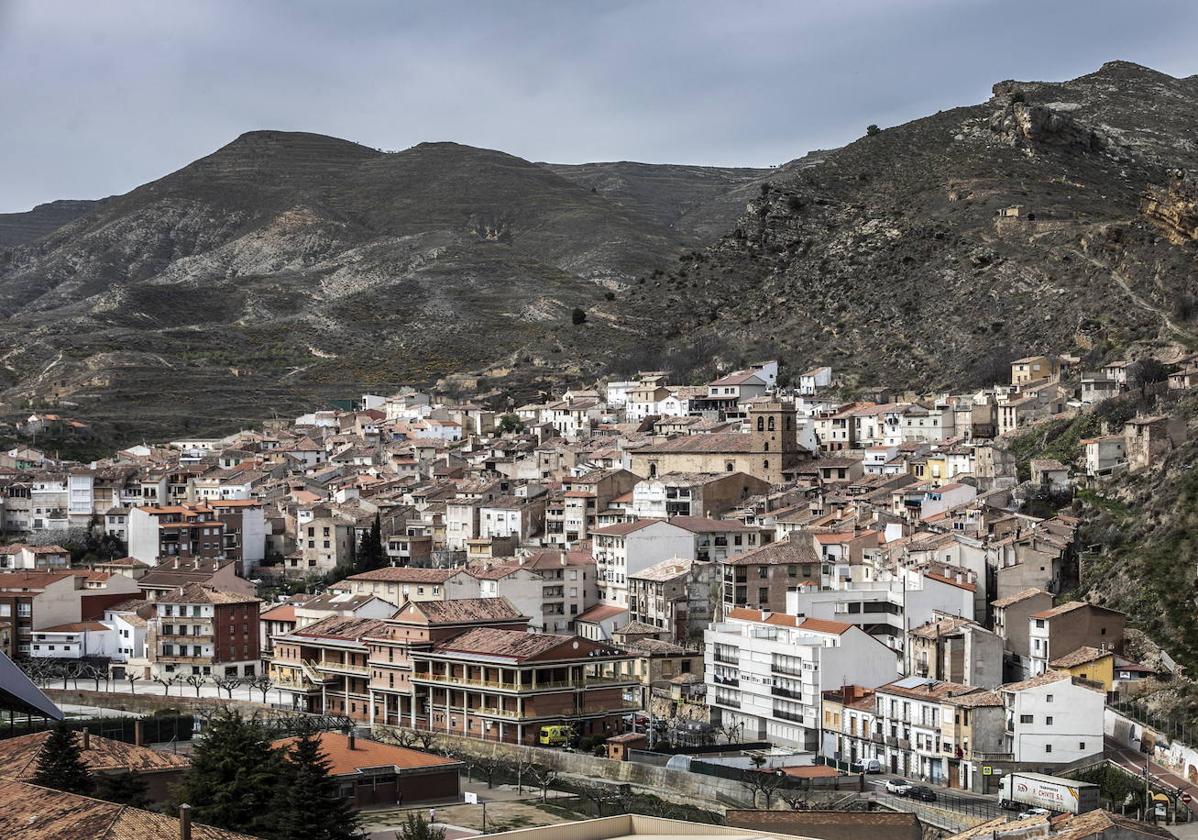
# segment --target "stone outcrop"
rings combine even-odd
[[[1146,189],[1141,206],[1142,213],[1156,226],[1163,231],[1172,243],[1181,244],[1198,240],[1198,184],[1181,169],[1171,171],[1169,183],[1164,187],[1150,186]]]

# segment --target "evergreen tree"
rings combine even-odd
[[[445,840],[445,829],[434,826],[427,821],[422,813],[415,811],[409,811],[405,822],[396,834],[398,840]]]
[[[340,794],[339,784],[330,774],[330,765],[321,747],[319,737],[311,730],[305,730],[291,746],[285,757],[285,782],[276,811],[279,816],[277,837],[302,837],[306,840],[361,840],[363,836],[358,815]]]
[[[59,722],[49,735],[38,757],[35,774],[31,780],[35,784],[78,794],[89,794],[94,788],[93,779],[83,763],[78,737],[65,722]]]
[[[359,572],[370,571],[381,568],[390,563],[382,542],[380,516],[376,513],[375,519],[368,534],[364,535],[356,554],[356,567]]]
[[[275,837],[279,816],[275,811],[284,765],[279,755],[272,747],[267,732],[255,719],[247,719],[237,710],[223,709],[212,719],[194,748],[191,765],[176,793],[176,805],[186,803],[192,805],[194,821],[217,827],[264,837]]]
[[[139,808],[148,808],[151,803],[146,783],[132,773],[99,774],[96,779],[96,797],[107,801]]]

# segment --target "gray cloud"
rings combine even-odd
[[[207,0],[200,2],[0,0],[0,211],[22,210],[45,200],[115,194],[171,171],[256,127],[319,131],[390,150],[426,140],[451,140],[505,150],[529,159],[568,162],[612,159],[761,166],[784,162],[815,148],[839,145],[860,135],[866,123],[895,124],[941,109],[986,99],[991,83],[1005,78],[1062,79],[1086,73],[1114,57],[1136,61],[1179,76],[1198,72],[1198,5],[1186,0],[1035,0],[863,0],[833,3],[810,0],[704,0],[472,2],[310,2],[306,0]]]

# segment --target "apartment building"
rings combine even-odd
[[[155,614],[150,623],[147,636],[147,650],[152,676],[180,674],[226,676],[254,676],[260,667],[259,626],[259,599],[238,593],[223,591],[196,584],[188,584],[177,591],[159,596],[155,602]]]
[[[1126,616],[1119,611],[1080,601],[1073,601],[1033,613],[1029,617],[1028,632],[1029,646],[1027,653],[1031,677],[1047,672],[1049,661],[1063,657],[1083,647],[1089,646],[1118,653],[1122,652]]]
[[[631,675],[630,656],[616,648],[578,637],[479,627],[438,643],[426,650],[411,650],[414,708],[431,730],[510,743],[535,744],[542,725],[568,724],[581,736],[613,734],[623,730],[623,716],[640,708],[638,679]]]
[[[1052,608],[1053,594],[1038,588],[1029,588],[992,602],[992,626],[994,631],[1003,641],[1006,656],[1005,679],[1023,679],[1029,674],[1031,666],[1028,653],[1030,648],[1029,628],[1031,615]]]
[[[719,517],[741,504],[749,497],[766,493],[771,489],[769,483],[743,472],[723,473],[699,473],[673,472],[637,482],[632,489],[632,513],[639,518],[669,518],[677,516],[696,517]]]
[[[857,626],[895,650],[904,650],[907,628],[924,624],[941,615],[972,618],[974,601],[974,585],[918,569],[901,569],[897,575],[887,574],[880,580],[860,580],[842,579],[837,575],[823,581],[825,588],[816,588],[818,583],[799,585],[787,592],[784,611],[794,615],[845,622]]]
[[[714,723],[743,727],[743,739],[764,741],[810,751],[818,750],[822,691],[851,683],[871,687],[894,680],[899,662],[896,653],[858,628],[842,623],[735,607],[722,621],[712,625],[704,634],[706,695]]]
[[[891,772],[923,779],[936,784],[947,784],[949,780],[949,756],[956,757],[954,738],[945,748],[943,725],[947,716],[955,717],[955,712],[946,713],[945,708],[953,699],[982,692],[980,688],[917,676],[908,676],[877,688],[874,732],[882,734],[882,742],[877,750],[877,757]]]
[[[728,557],[719,563],[722,590],[719,605],[719,613],[726,616],[734,608],[745,607],[777,612],[787,611],[787,591],[804,584],[820,585],[823,564],[808,534],[792,533],[782,540]]]
[[[703,631],[715,616],[715,609],[722,586],[719,567],[716,563],[680,558],[674,558],[653,565],[629,577],[628,616],[630,622],[638,622],[658,630],[660,639],[680,643],[700,639]]]
[[[370,670],[367,663],[370,650],[364,638],[384,628],[383,620],[335,615],[272,639],[273,653],[269,661],[269,674],[279,691],[289,698],[293,708],[299,711],[346,716],[356,720],[368,720],[370,715]]]
[[[388,725],[428,727],[427,713],[416,702],[416,694],[411,679],[413,670],[412,651],[429,650],[435,645],[474,629],[487,628],[526,632],[529,619],[503,597],[493,598],[474,598],[446,601],[407,602],[379,628],[364,639],[368,648],[368,663],[370,670],[370,721]]]
[[[323,506],[297,511],[296,524],[296,550],[285,559],[285,571],[288,576],[295,577],[327,573],[348,562],[354,551],[354,522]]]
[[[530,628],[543,632],[560,633],[572,631],[575,618],[599,601],[596,562],[589,553],[551,550],[541,550],[486,569],[473,570],[469,573],[478,580],[479,596],[483,598],[505,598],[522,614],[530,617]]]
[[[125,529],[127,534],[129,555],[149,565],[156,565],[161,559],[200,560],[227,559],[235,561],[244,572],[256,566],[264,559],[266,541],[264,512],[260,502],[249,500],[221,500],[204,503],[132,508],[128,513]]]
[[[969,619],[952,616],[944,616],[920,625],[909,632],[906,653],[907,673],[920,677],[984,688],[994,688],[1002,683],[1004,652],[1002,638]]]
[[[14,659],[33,655],[33,634],[38,630],[97,619],[101,617],[105,608],[139,594],[136,582],[127,577],[94,572],[93,571],[11,571],[0,573],[0,650]]]
[[[1065,672],[1049,671],[1023,681],[1002,686],[999,690],[1004,704],[1005,722],[1004,757],[1016,763],[1032,763],[1040,765],[1068,764],[1103,752],[1105,695],[1101,688]]]
[[[592,551],[595,558],[602,600],[607,604],[624,607],[628,602],[628,577],[656,564],[675,557],[693,558],[695,542],[693,533],[668,521],[646,519],[610,525],[592,530]]]

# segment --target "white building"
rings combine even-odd
[[[1087,687],[1068,673],[1053,671],[1019,682],[1000,687],[1006,714],[1006,749],[1014,762],[1055,763],[1066,764],[1103,752],[1105,697],[1101,689]]]
[[[816,394],[819,389],[830,386],[832,381],[832,368],[825,366],[819,366],[800,374],[799,380],[798,393],[807,396]]]
[[[638,520],[598,528],[591,532],[593,544],[592,552],[595,558],[602,600],[609,605],[627,606],[628,577],[660,562],[673,558],[695,559],[695,538],[692,532],[663,520]]]
[[[71,659],[75,660],[92,657],[111,658],[115,656],[117,649],[117,637],[112,628],[98,621],[83,621],[43,628],[34,632],[32,638],[32,656],[39,658]]]
[[[818,750],[822,691],[850,684],[874,687],[892,680],[897,672],[897,653],[859,629],[844,623],[736,608],[705,632],[705,679],[712,718],[726,727],[744,724],[743,740],[767,740],[774,744],[812,751]]]
[[[973,619],[975,585],[916,570],[905,570],[898,577],[879,580],[837,582],[834,589],[819,589],[808,586],[793,587],[786,594],[786,610],[790,615],[844,622],[858,627],[897,651],[904,649],[907,631],[932,621],[935,617],[947,615]]]

